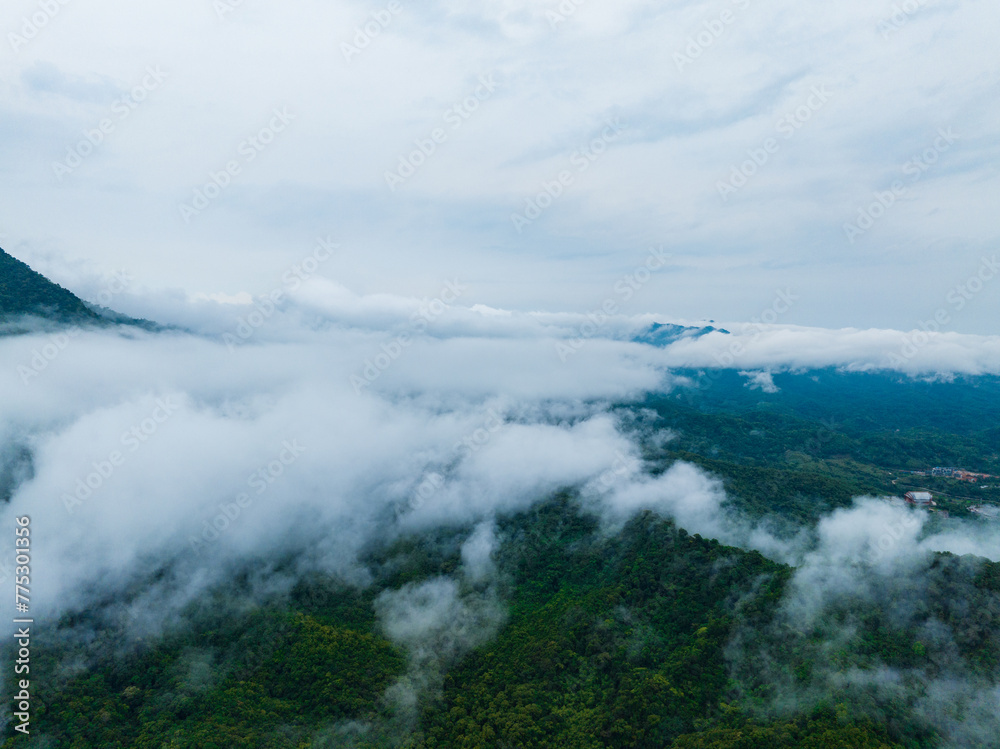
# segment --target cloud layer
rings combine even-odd
[[[3,421],[0,434],[13,499],[3,512],[35,516],[40,537],[61,540],[56,544],[39,543],[36,593],[40,604],[63,609],[86,605],[109,589],[123,590],[169,560],[187,582],[170,595],[192,596],[254,557],[304,553],[304,563],[349,576],[366,540],[389,531],[479,523],[501,512],[523,509],[565,487],[581,487],[600,499],[610,517],[655,506],[693,530],[789,559],[763,530],[736,529],[721,512],[722,489],[700,471],[681,464],[655,480],[643,473],[636,448],[607,412],[607,405],[686,385],[674,367],[712,368],[732,363],[753,368],[751,383],[772,383],[768,372],[832,366],[858,371],[890,366],[887,356],[908,336],[890,331],[833,331],[760,327],[682,339],[662,349],[627,340],[645,321],[617,315],[598,324],[585,315],[497,314],[444,303],[436,314],[420,310],[435,303],[398,297],[342,298],[321,283],[264,316],[250,306],[199,317],[202,334],[73,330],[0,339]],[[930,337],[898,368],[913,375],[1000,372],[1000,343],[993,339],[943,334]],[[261,322],[246,339],[232,333],[256,314]],[[967,537],[949,541],[956,551],[972,548]],[[559,355],[566,342],[575,344],[570,355]]]
[[[721,481],[682,461],[655,477],[647,471],[628,429],[612,416],[611,405],[690,385],[674,368],[738,368],[767,398],[772,372],[831,366],[860,371],[896,367],[887,356],[913,336],[893,331],[838,331],[758,325],[684,338],[664,348],[629,342],[650,320],[619,315],[528,314],[395,296],[359,297],[313,282],[272,306],[166,300],[162,309],[191,322],[195,332],[150,333],[126,328],[38,333],[0,339],[0,469],[10,502],[0,506],[0,525],[27,514],[32,518],[32,613],[47,621],[73,610],[115,623],[134,637],[154,636],[177,621],[182,608],[237,574],[248,574],[263,596],[286,589],[301,573],[321,570],[363,587],[371,576],[360,560],[373,541],[447,527],[465,534],[459,573],[385,591],[375,605],[383,631],[409,653],[409,669],[387,694],[407,720],[421,695],[436,688],[449,664],[493,635],[505,617],[495,562],[496,515],[523,510],[565,488],[577,489],[584,507],[599,516],[610,534],[637,511],[653,510],[689,531],[799,566],[785,604],[794,621],[818,620],[829,606],[846,597],[872,597],[898,577],[901,601],[933,550],[1000,558],[1000,535],[991,527],[930,528],[924,515],[879,500],[865,499],[790,537],[765,522],[751,522],[728,506]],[[898,369],[919,377],[1000,371],[997,339],[942,334],[928,337]],[[976,709],[974,684],[957,672],[950,682],[935,678],[922,708],[941,726],[960,708]],[[957,738],[989,724],[985,718],[947,728]]]

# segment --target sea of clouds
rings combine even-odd
[[[957,525],[947,532],[924,533],[925,517],[879,500],[863,499],[791,540],[730,510],[721,481],[682,461],[656,477],[645,471],[638,446],[609,410],[612,405],[637,401],[647,393],[689,386],[672,369],[737,366],[759,386],[764,373],[832,366],[858,371],[891,368],[886,360],[912,333],[739,326],[658,348],[630,341],[651,319],[510,313],[437,300],[359,297],[325,280],[316,280],[275,306],[162,301],[160,320],[177,327],[154,333],[124,327],[63,332],[48,329],[0,339],[0,450],[9,499],[0,509],[0,527],[14,528],[15,517],[32,517],[32,614],[42,621],[118,601],[137,636],[160,633],[185,606],[240,571],[252,570],[263,590],[280,588],[302,572],[322,571],[365,586],[369,573],[358,560],[372,541],[402,533],[446,527],[470,529],[459,577],[434,580],[382,595],[377,606],[386,634],[410,651],[414,674],[434,673],[493,634],[504,618],[492,581],[493,518],[531,506],[571,487],[611,531],[637,511],[652,509],[693,532],[800,566],[790,593],[801,612],[820,610],[839,584],[861,589],[873,575],[893,575],[914,556],[942,550],[1000,559],[1000,533]],[[931,334],[898,369],[919,378],[1000,372],[1000,338]],[[415,699],[421,684],[397,688]],[[559,354],[567,340],[577,343],[569,356]]]

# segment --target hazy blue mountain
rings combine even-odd
[[[635,342],[664,347],[684,338],[698,338],[713,332],[720,332],[728,335],[729,331],[711,326],[700,327],[684,326],[673,324],[666,324],[654,323],[631,339]]]

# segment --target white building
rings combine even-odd
[[[919,506],[933,506],[936,504],[933,500],[932,494],[928,492],[909,492],[904,495],[904,498],[908,504]]]

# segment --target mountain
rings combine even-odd
[[[664,347],[684,338],[699,338],[710,333],[717,332],[728,335],[729,331],[711,326],[706,326],[701,328],[681,325],[655,323],[640,332],[631,339],[634,342],[647,344],[660,347]]]
[[[23,263],[0,249],[0,321],[23,315],[33,315],[64,323],[99,322],[103,318],[84,302],[66,289],[52,282]]]
[[[161,326],[146,320],[132,318],[109,309],[87,303],[68,290],[51,281],[4,251],[0,247],[0,324],[7,323],[24,316],[32,316],[57,325],[128,325],[150,330],[164,330]],[[0,334],[16,332],[8,328]]]

